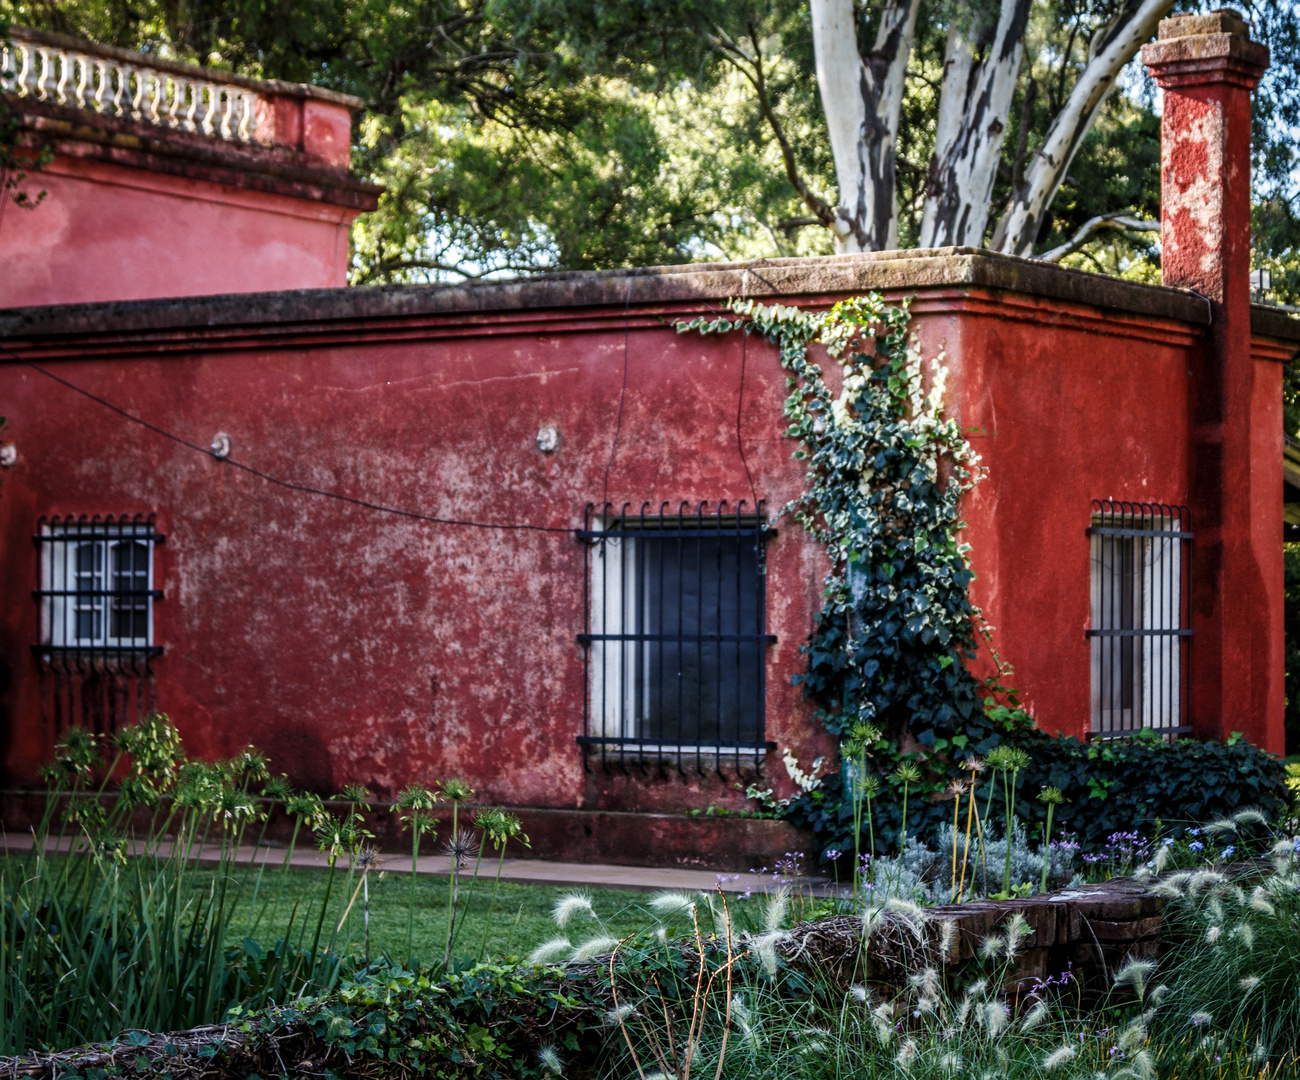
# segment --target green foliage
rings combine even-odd
[[[153,715],[116,736],[117,755],[106,764],[104,741],[81,730],[69,731],[46,772],[51,791],[29,854],[0,860],[0,1054],[107,1038],[127,1026],[173,1031],[216,1020],[235,1001],[264,1004],[297,992],[329,988],[342,963],[332,951],[302,950],[302,923],[295,941],[293,914],[273,948],[265,949],[247,936],[238,946],[229,944],[242,907],[230,888],[232,860],[248,825],[264,819],[250,793],[250,784],[266,777],[264,759],[250,749],[233,760],[211,764],[182,761],[178,732],[165,716]],[[218,824],[219,872],[200,880],[190,857]],[[139,841],[135,859],[127,859],[127,832],[134,810],[152,809],[156,830]],[[54,831],[60,818],[73,849],[68,857],[54,855]],[[111,801],[94,778],[124,774],[121,787]],[[170,829],[176,838],[165,853],[158,841]],[[172,804],[165,816],[160,808],[164,798]]]
[[[1290,803],[1281,760],[1241,740],[1226,743],[1180,739],[1171,743],[1145,734],[1131,739],[1084,743],[1072,737],[1054,737],[1032,729],[995,736],[1026,750],[1031,760],[1014,781],[1022,797],[1015,804],[1017,818],[1035,828],[1046,819],[1047,805],[1032,798],[1043,786],[1058,788],[1066,802],[1054,811],[1054,830],[1074,833],[1085,849],[1100,848],[1112,833],[1138,831],[1154,835],[1157,823],[1198,822],[1256,805],[1276,819]],[[822,850],[852,848],[852,801],[844,797],[841,776],[830,773],[818,789],[793,802],[788,816],[795,825],[813,830]],[[928,839],[937,836],[952,814],[947,803],[935,801],[949,779],[960,774],[956,763],[932,756],[927,762],[929,778],[909,808],[909,832]],[[875,805],[876,851],[882,853],[897,849],[901,820],[901,800],[879,800]],[[981,811],[993,777],[987,777],[979,790]]]
[[[566,1058],[582,1048],[590,1059],[600,1059],[608,1032],[605,1026],[606,991],[599,981],[567,979],[563,969],[523,968],[508,964],[480,964],[447,973],[435,981],[430,975],[387,965],[376,966],[366,978],[344,982],[336,993],[264,1012],[236,1014],[235,1028],[256,1038],[286,1027],[309,1032],[319,1046],[336,1061],[387,1062],[392,1068],[442,1080],[527,1080],[547,1074],[538,1052],[543,1045],[554,1045]],[[277,1058],[268,1053],[272,1070]]]
[[[826,549],[832,565],[825,582],[823,606],[805,650],[809,667],[794,680],[803,685],[827,729],[854,744],[844,753],[864,775],[909,777],[870,807],[871,853],[898,850],[910,812],[912,832],[924,839],[937,836],[949,813],[940,797],[969,754],[989,754],[995,767],[983,785],[1003,785],[1006,818],[1043,823],[1052,805],[1054,826],[1075,833],[1084,845],[1100,846],[1111,833],[1153,828],[1156,821],[1198,821],[1255,804],[1276,816],[1288,803],[1281,761],[1237,739],[1224,744],[1141,735],[1129,740],[1084,743],[1041,733],[1006,691],[980,699],[981,686],[966,669],[976,647],[976,618],[966,591],[972,575],[954,536],[960,526],[958,498],[974,481],[978,462],[953,421],[941,419],[943,368],[937,364],[926,392],[919,355],[907,346],[907,310],[890,307],[875,295],[838,304],[827,314],[732,300],[737,319],[697,319],[677,329],[711,333],[758,331],[779,348],[791,392],[784,407],[798,458],[808,461],[807,492],[787,508]],[[838,770],[788,804],[789,820],[816,833],[821,851],[858,849],[862,838],[862,799]],[[807,356],[812,342],[821,342],[844,368],[843,391],[833,398],[820,367]],[[881,726],[887,740],[869,750],[853,729],[868,722]],[[1065,804],[1036,802],[1031,796],[1045,787],[1057,790]]]
[[[887,741],[869,753],[873,773],[907,778],[899,792],[916,786],[914,810],[924,834],[933,834],[944,814],[934,799],[951,777],[940,767],[917,772],[912,758],[932,754],[947,762],[995,748],[1004,736],[1032,725],[1014,709],[980,697],[980,686],[966,667],[977,645],[976,613],[967,596],[972,574],[958,541],[960,495],[975,482],[978,460],[955,422],[941,416],[945,370],[937,361],[926,385],[920,354],[907,342],[907,308],[891,307],[875,295],[839,303],[828,314],[734,300],[730,306],[739,319],[694,320],[678,330],[759,332],[779,348],[790,391],[784,408],[798,457],[808,462],[806,493],[786,508],[826,550],[832,567],[824,583],[824,603],[805,648],[808,669],[797,676],[826,728],[855,742],[850,758],[867,757],[853,734],[857,725],[878,725]],[[836,773],[790,804],[791,818],[816,830],[823,847],[854,850],[860,841],[862,810]],[[898,847],[904,823],[902,810],[882,801],[873,833],[876,853]],[[842,392],[834,396],[821,368],[807,353],[819,341],[843,367]],[[904,753],[907,738],[922,749],[922,755]]]

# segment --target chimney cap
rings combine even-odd
[[[1160,21],[1158,29],[1158,40],[1166,40],[1181,37],[1221,34],[1232,34],[1249,40],[1250,34],[1249,27],[1243,15],[1234,9],[1226,8],[1202,15],[1192,14],[1174,16]]]

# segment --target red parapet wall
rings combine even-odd
[[[351,118],[360,100],[318,88],[253,79],[15,27],[0,72],[0,93],[18,123],[18,154],[37,164],[15,190],[0,194],[0,301],[9,306],[119,300],[339,286],[347,284],[349,226],[360,212],[376,207],[379,188],[350,178]],[[18,190],[39,201],[34,210],[12,202]]]

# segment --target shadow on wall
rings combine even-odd
[[[1285,715],[1285,751],[1288,756],[1300,754],[1300,543],[1284,544],[1285,674],[1286,710]]]

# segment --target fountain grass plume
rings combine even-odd
[[[563,929],[573,919],[578,916],[584,916],[594,920],[600,921],[595,911],[589,894],[585,892],[571,892],[563,895],[553,904],[552,916],[557,926]]]

